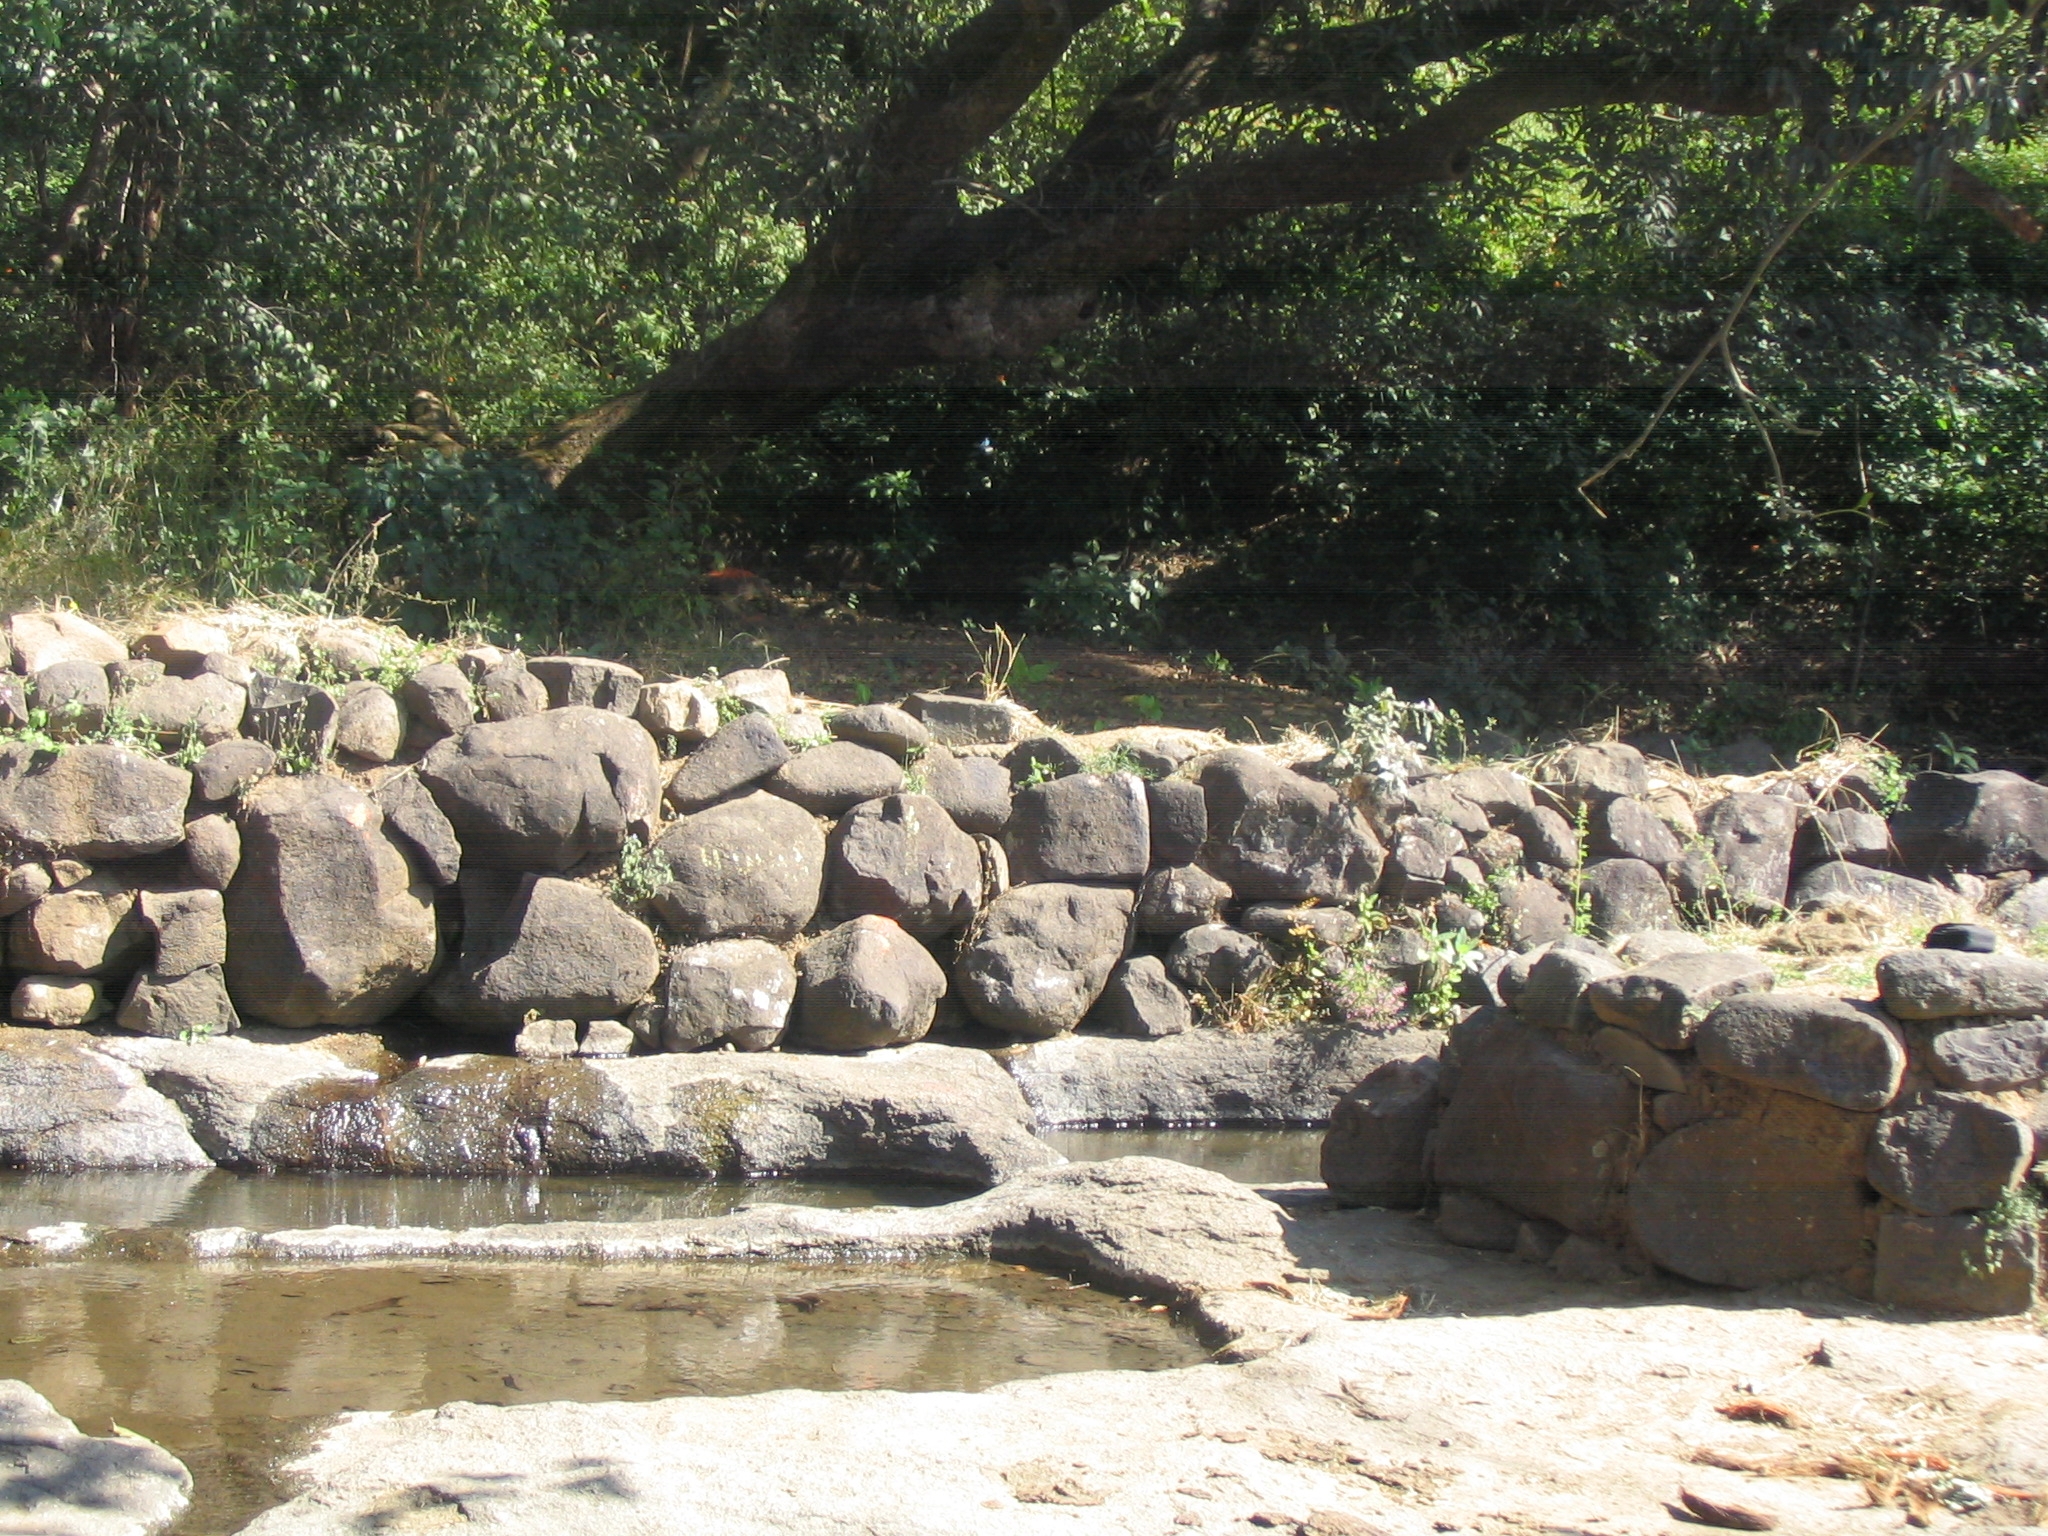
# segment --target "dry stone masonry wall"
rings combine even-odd
[[[2048,789],[2012,773],[1921,774],[1889,817],[1874,783],[1780,773],[1703,785],[1617,742],[1574,746],[1526,766],[1340,774],[1327,753],[1270,751],[1163,727],[1062,736],[1014,702],[924,693],[895,704],[819,705],[774,668],[654,681],[604,658],[428,651],[373,625],[235,613],[174,618],[122,639],[73,612],[6,618],[0,788],[10,1012],[0,1163],[400,1167],[654,1167],[713,1172],[886,1165],[987,1183],[1036,1161],[1020,1082],[1046,1118],[1087,1119],[1087,1074],[1127,1073],[1099,1099],[1260,1118],[1321,1118],[1324,1103],[1234,1104],[1213,1043],[1316,980],[1325,1014],[1280,1074],[1298,1099],[1326,1091],[1295,1056],[1379,1067],[1339,1104],[1324,1159],[1329,1184],[1364,1200],[1436,1206],[1447,1234],[1584,1268],[1657,1266],[1715,1284],[1837,1279],[1887,1299],[2001,1309],[2032,1293],[2034,1241],[2016,1192],[2035,1161],[2048,1048],[2048,967],[2021,954],[1898,953],[1879,967],[1875,998],[1781,992],[1757,953],[1712,949],[1685,927],[1724,917],[1845,910],[1919,921],[1983,913],[2021,933],[2047,923]],[[776,1064],[805,1056],[903,1063],[926,1108],[906,1122],[867,1078],[847,1101]],[[405,1025],[458,1052],[403,1073],[328,1036]],[[1451,1032],[1406,1028],[1392,982],[1444,993],[1443,956],[1462,949]],[[247,1026],[319,1041],[283,1065],[225,1037]],[[1191,1099],[1164,1079],[1183,1056],[1213,1083]]]

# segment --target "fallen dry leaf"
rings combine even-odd
[[[1711,1501],[1682,1488],[1679,1497],[1684,1510],[1695,1521],[1720,1528],[1747,1531],[1769,1531],[1777,1528],[1776,1518],[1763,1512],[1744,1506]]]
[[[1718,1406],[1715,1411],[1724,1417],[1737,1421],[1764,1424],[1790,1428],[1802,1427],[1803,1421],[1797,1413],[1780,1405],[1758,1398],[1746,1398]]]
[[[1405,1293],[1399,1293],[1392,1297],[1352,1310],[1345,1315],[1348,1321],[1361,1321],[1395,1320],[1404,1316],[1410,1304],[1410,1297]]]

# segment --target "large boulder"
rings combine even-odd
[[[1137,929],[1143,934],[1173,936],[1195,927],[1220,921],[1224,904],[1232,898],[1229,886],[1197,865],[1156,866],[1145,878],[1136,907]]]
[[[1887,867],[1896,861],[1897,853],[1887,821],[1870,810],[1851,807],[1811,812],[1801,828],[1795,850],[1797,863],[1801,869],[1836,860],[1872,867]]]
[[[187,1468],[166,1450],[129,1430],[118,1430],[108,1439],[87,1436],[23,1381],[0,1380],[0,1516],[10,1531],[52,1536],[140,1536],[166,1528],[189,1503],[193,1482]]]
[[[1655,1144],[1629,1183],[1628,1210],[1631,1232],[1648,1256],[1667,1270],[1709,1284],[1750,1287],[1850,1271],[1865,1258],[1869,1202],[1861,1177],[1872,1118],[1785,1093],[1765,1098],[1755,1118],[1709,1118],[1681,1129]]]
[[[875,748],[903,761],[928,747],[933,738],[922,722],[898,706],[887,704],[869,704],[840,710],[827,717],[826,726],[834,737]]]
[[[1801,912],[1817,911],[1849,904],[1872,907],[1907,920],[1938,921],[1948,916],[1959,900],[1955,893],[1931,882],[1857,862],[1838,859],[1818,863],[1802,871],[1793,884],[1789,895],[1790,906]]]
[[[657,808],[661,768],[652,738],[633,721],[609,710],[570,706],[509,721],[479,723],[435,745],[418,764],[418,775],[455,828],[466,862],[496,871],[564,871],[588,856],[616,852],[630,834],[646,830]]]
[[[963,830],[973,835],[1000,836],[1011,814],[1011,779],[1002,763],[992,758],[954,755],[941,746],[933,745],[920,759],[916,769],[924,781],[924,792],[939,803]]]
[[[1090,1024],[1115,1034],[1140,1039],[1159,1039],[1186,1032],[1193,1019],[1187,995],[1169,978],[1163,963],[1157,956],[1140,955],[1119,963],[1088,1017]]]
[[[1209,923],[1187,929],[1175,939],[1166,956],[1166,968],[1176,983],[1190,995],[1212,1001],[1236,997],[1257,985],[1276,968],[1272,953],[1260,938],[1219,923]]]
[[[1526,877],[1511,881],[1502,892],[1500,913],[1503,932],[1512,948],[1525,952],[1574,934],[1575,914],[1571,901],[1553,884],[1540,878]]]
[[[2040,1241],[2038,1229],[2027,1224],[1999,1224],[1974,1216],[1928,1217],[1890,1211],[1879,1219],[1872,1295],[1881,1305],[1984,1315],[2011,1315],[2029,1312],[2037,1300]]]
[[[1560,813],[1548,805],[1533,805],[1517,814],[1514,834],[1519,841],[1526,861],[1530,866],[1561,870],[1576,870],[1584,859],[1576,827]]]
[[[1591,1011],[1603,1022],[1635,1031],[1652,1044],[1668,1051],[1687,1047],[1699,1025],[1716,1005],[1734,996],[1772,990],[1776,976],[1760,956],[1750,950],[1671,955],[1633,971],[1601,978],[1588,986],[1586,994]]]
[[[1956,870],[1983,875],[2019,870],[2048,871],[2048,788],[2009,771],[1994,770],[1969,774],[1924,772],[1912,779],[1903,804],[1891,819],[1892,835],[1904,864],[1912,874],[1930,876]]]
[[[336,714],[334,744],[337,751],[372,765],[389,764],[405,745],[407,723],[405,713],[390,691],[374,680],[359,680],[349,684]]]
[[[1590,809],[1588,819],[1588,852],[1594,859],[1623,858],[1651,863],[1660,873],[1679,861],[1685,851],[1677,835],[1665,821],[1639,799],[1615,798]]]
[[[944,971],[923,945],[886,917],[860,916],[813,940],[801,957],[793,1038],[811,1050],[858,1051],[913,1043],[929,1032],[938,1003],[947,988]]]
[[[637,671],[618,663],[595,658],[575,656],[548,656],[530,659],[526,664],[527,671],[546,688],[551,709],[586,707],[630,717],[638,707],[644,679]]]
[[[653,897],[654,908],[672,933],[694,942],[747,936],[785,943],[802,931],[819,909],[827,842],[816,820],[789,801],[760,791],[684,817],[661,835],[654,851],[669,864],[670,876]]]
[[[1625,1074],[1573,1054],[1540,1029],[1494,1014],[1476,1028],[1460,1025],[1458,1068],[1435,1136],[1432,1170],[1437,1183],[1479,1191],[1528,1216],[1546,1218],[1584,1236],[1612,1240],[1621,1230],[1620,1199],[1639,1144],[1643,1091]]]
[[[843,817],[828,840],[824,906],[841,919],[870,914],[890,918],[914,936],[936,936],[964,927],[978,908],[982,884],[981,856],[974,839],[955,824],[938,802],[923,795],[904,794],[859,804]]]
[[[767,715],[750,714],[730,722],[685,757],[667,785],[666,797],[670,806],[683,815],[705,809],[759,783],[791,761],[791,753]]]
[[[276,750],[282,756],[304,765],[324,761],[332,750],[337,721],[338,703],[330,692],[308,683],[257,671],[247,685],[247,702],[242,725],[244,734]]]
[[[425,983],[439,956],[432,884],[419,876],[403,844],[386,829],[384,814],[373,799],[339,778],[266,779],[247,794],[241,809],[242,858],[225,898],[230,939],[224,976],[242,1014],[293,1028],[374,1023],[406,1001]]]
[[[151,936],[137,909],[137,892],[115,871],[102,871],[45,896],[13,919],[9,929],[8,964],[17,971],[75,976],[121,973],[147,957]]]
[[[1200,785],[1187,779],[1156,779],[1145,783],[1152,866],[1192,864],[1200,855],[1208,835],[1207,799]]]
[[[1709,806],[1701,820],[1701,830],[1727,899],[1743,910],[1776,910],[1784,907],[1788,900],[1794,843],[1798,832],[1799,806],[1784,796],[1736,792]]]
[[[171,747],[189,739],[209,744],[237,737],[248,704],[244,686],[218,674],[204,673],[190,679],[167,677],[123,695],[116,701],[142,729],[154,734],[162,746]]]
[[[52,730],[60,735],[97,731],[103,724],[112,698],[106,668],[88,661],[59,662],[33,676],[30,694],[35,705],[46,712]]]
[[[693,745],[709,738],[718,728],[717,704],[704,688],[686,679],[643,684],[634,717],[658,740]]]
[[[214,964],[176,973],[155,967],[142,970],[132,980],[114,1019],[118,1027],[134,1034],[172,1040],[190,1041],[237,1032],[241,1022],[228,991],[221,965]]]
[[[1921,949],[1895,952],[1880,959],[1875,970],[1879,994],[1888,1013],[1903,1020],[1936,1020],[1985,1016],[2026,1017],[2048,1014],[2048,962],[2009,952],[1983,954],[1941,949]]]
[[[175,1105],[147,1085],[141,1071],[86,1049],[68,1038],[28,1040],[22,1032],[0,1041],[0,1166],[15,1168],[208,1168],[213,1166]]]
[[[2034,1155],[2033,1133],[2023,1121],[1992,1105],[1957,1093],[1923,1092],[1879,1119],[1870,1144],[1867,1177],[1879,1192],[1920,1216],[1945,1216],[1987,1209],[2018,1184]]]
[[[0,762],[0,838],[55,856],[88,860],[136,858],[175,847],[184,839],[184,814],[192,789],[192,776],[183,768],[115,746],[95,743],[22,761]]]
[[[763,781],[762,788],[789,800],[816,816],[839,816],[860,804],[895,794],[905,786],[902,764],[888,753],[857,742],[839,740],[798,753]]]
[[[260,741],[239,738],[213,744],[205,749],[193,764],[191,792],[199,800],[216,803],[236,797],[275,768],[278,758],[275,749]]]
[[[1620,962],[1599,947],[1559,944],[1545,951],[1510,961],[1501,978],[1500,992],[1520,1020],[1555,1032],[1575,1031],[1585,1026],[1585,997],[1593,986],[1617,976],[1621,969]]]
[[[497,1032],[518,1026],[529,1015],[580,1022],[621,1016],[647,995],[660,968],[653,934],[641,923],[593,887],[557,878],[528,875],[502,913],[479,913],[471,903],[460,955],[428,991],[428,1003],[438,1018],[468,1029]]]
[[[1328,1124],[1332,1103],[1384,1062],[1435,1053],[1444,1038],[1439,1031],[1286,1030],[1239,1031],[1193,1028],[1164,1037],[1140,1038],[1084,1032],[1037,1041],[1003,1054],[1003,1062],[1032,1104],[1039,1124],[1045,1127],[1211,1126],[1318,1127]],[[1135,957],[1129,964],[1139,968],[1152,957]]]
[[[423,872],[437,885],[453,885],[459,877],[462,865],[462,850],[453,825],[414,772],[408,771],[388,775],[377,787],[373,796],[386,817],[387,828],[404,839],[418,858]]]
[[[121,643],[106,631],[75,612],[59,609],[30,611],[11,615],[4,620],[4,634],[11,651],[14,671],[32,676],[59,662],[85,661],[102,667],[125,659],[128,653]]]
[[[985,699],[935,693],[916,693],[904,700],[904,708],[924,725],[934,742],[947,746],[1003,744],[1018,740],[1032,720],[1028,711],[1010,699]]]
[[[1539,780],[1573,805],[1596,805],[1618,797],[1640,798],[1650,790],[1649,763],[1640,750],[1618,741],[1574,745],[1557,754],[1539,774]]]
[[[1428,1191],[1428,1141],[1443,1106],[1438,1094],[1440,1072],[1437,1060],[1427,1057],[1383,1064],[1336,1102],[1320,1153],[1320,1170],[1324,1183],[1332,1190],[1371,1205],[1404,1208],[1422,1205]]]
[[[1003,838],[1013,878],[1019,883],[1096,881],[1134,884],[1144,878],[1150,858],[1149,812],[1143,781],[1131,774],[1079,773],[1017,790]]]
[[[1224,749],[1205,761],[1194,777],[1205,793],[1209,819],[1209,864],[1242,900],[1307,900],[1335,904],[1347,902],[1377,884],[1386,855],[1363,815],[1332,787],[1314,782],[1247,748]]]
[[[2040,1086],[2048,1077],[2048,1019],[2001,1020],[1944,1029],[1928,1043],[1927,1065],[1930,1075],[1944,1087],[1961,1091],[1993,1093]]]
[[[1702,1065],[1737,1080],[1778,1089],[1850,1110],[1880,1109],[1897,1097],[1906,1063],[1904,1050],[1894,1030],[1864,1009],[1835,997],[1811,992],[1747,993],[1719,1004],[1702,1023],[1692,1040]]]
[[[669,960],[659,1038],[662,1049],[672,1052],[693,1051],[727,1040],[741,1051],[767,1050],[782,1039],[796,993],[797,975],[788,957],[776,947],[759,939],[729,939],[675,949]]]
[[[1679,917],[1662,875],[1655,866],[1637,858],[1605,858],[1586,866],[1580,881],[1594,933],[1610,938],[1644,931],[1680,927]]]
[[[973,1015],[992,1027],[1035,1038],[1048,1038],[1075,1027],[1093,1005],[1124,952],[1135,895],[1127,889],[1048,883],[1013,888],[995,899],[986,910],[978,930],[960,952],[954,969],[961,999]]]
[[[409,722],[411,743],[424,747],[468,728],[476,720],[477,700],[469,678],[454,663],[433,663],[417,669],[403,684],[399,695]]]

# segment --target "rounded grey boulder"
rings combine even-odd
[[[621,1016],[648,993],[660,968],[653,936],[645,926],[592,887],[556,878],[529,876],[503,913],[480,913],[473,903],[460,957],[429,989],[428,1001],[436,1016],[463,1027],[486,1031],[514,1028],[529,1015],[580,1022]]]
[[[90,743],[0,776],[0,837],[56,856],[89,860],[135,858],[176,847],[184,838],[184,812],[192,789],[192,776],[180,767],[112,745]]]
[[[761,787],[796,804],[815,815],[837,816],[862,803],[898,793],[905,781],[901,764],[887,753],[853,741],[840,740],[807,750],[790,759],[765,780]]]
[[[374,800],[340,779],[280,777],[265,780],[248,793],[241,812],[242,856],[224,901],[229,935],[225,980],[242,1014],[293,1028],[374,1023],[415,993],[433,971],[439,950],[431,884],[418,875],[405,849],[385,828],[383,813]]]
[[[1125,950],[1134,893],[1128,889],[1047,883],[1015,887],[995,899],[984,913],[979,930],[961,950],[954,967],[961,1001],[976,1018],[998,1029],[1035,1038],[1049,1038],[1074,1028],[1096,1001]]]
[[[981,851],[971,836],[960,829],[937,801],[923,795],[899,794],[858,804],[842,818],[829,840],[825,883],[827,911],[844,918],[870,914],[890,918],[914,935],[933,936],[954,931],[971,920],[979,904],[982,887]]]
[[[1192,1012],[1186,994],[1168,977],[1164,963],[1156,956],[1142,955],[1125,960],[1117,966],[1089,1017],[1094,1024],[1120,1035],[1143,1039],[1157,1039],[1185,1033],[1192,1023]]]
[[[1225,999],[1238,996],[1265,978],[1276,967],[1271,953],[1261,939],[1219,923],[1210,923],[1185,930],[1173,943],[1166,956],[1166,968],[1175,981],[1190,994],[1198,998]]]
[[[1893,1030],[1853,1004],[1828,995],[1803,991],[1744,994],[1719,1004],[1702,1023],[1693,1041],[1702,1065],[1736,1079],[1783,1090],[1851,1110],[1877,1110],[1897,1097],[1906,1063],[1904,1050]]]
[[[1276,764],[1247,748],[1221,750],[1203,764],[1195,777],[1205,793],[1209,822],[1210,868],[1243,900],[1310,900],[1338,905],[1377,884],[1386,854],[1361,813],[1333,789]]]
[[[694,941],[751,936],[785,943],[803,930],[818,910],[825,864],[826,839],[814,818],[789,801],[759,791],[688,816],[667,829],[654,848],[667,861],[672,878],[656,892],[652,903],[664,922],[678,936]]]
[[[786,955],[773,945],[757,939],[732,939],[679,948],[672,954],[667,972],[660,1040],[664,1051],[690,1052],[725,1040],[741,1051],[765,1051],[782,1039],[796,991],[797,973]]]
[[[2018,1184],[2033,1156],[2033,1135],[2026,1124],[1997,1107],[1960,1094],[1929,1091],[1879,1119],[1870,1147],[1867,1177],[1878,1191],[1920,1216],[1944,1216],[1985,1209]]]
[[[947,985],[944,971],[923,946],[887,917],[863,916],[835,928],[812,943],[802,954],[793,1037],[808,1048],[831,1051],[857,1051],[913,1043],[926,1035]]]
[[[660,790],[660,762],[652,739],[640,725],[612,711],[575,705],[513,720],[476,724],[434,746],[419,763],[417,773],[456,830],[466,862],[495,870],[552,872],[566,869],[589,855],[615,852],[654,815]]]

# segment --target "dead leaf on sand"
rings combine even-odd
[[[1750,1507],[1710,1500],[1686,1490],[1681,1490],[1679,1497],[1682,1510],[1673,1510],[1674,1516],[1696,1523],[1724,1529],[1747,1531],[1767,1531],[1776,1529],[1778,1523],[1775,1517]]]
[[[1106,1495],[1090,1486],[1081,1475],[1090,1470],[1081,1463],[1061,1463],[1047,1457],[1009,1467],[1000,1474],[1016,1500],[1023,1503],[1075,1506],[1098,1506],[1106,1503]]]

